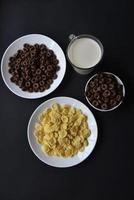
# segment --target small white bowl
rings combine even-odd
[[[28,141],[31,148],[34,154],[43,162],[51,166],[56,167],[62,168],[69,167],[76,165],[82,162],[83,161],[90,155],[94,148],[96,144],[98,135],[98,129],[96,121],[93,114],[92,113],[88,107],[81,102],[73,98],[67,97],[56,97],[46,101],[36,108],[36,109],[33,113],[29,121],[27,131]],[[41,145],[36,142],[34,134],[34,126],[38,119],[38,115],[45,109],[49,108],[54,103],[64,104],[68,104],[77,108],[81,109],[81,110],[87,117],[87,122],[91,131],[91,135],[88,138],[88,146],[86,146],[83,152],[79,152],[75,155],[73,157],[63,158],[65,157],[49,156],[45,155],[41,149]]]
[[[119,103],[119,104],[114,107],[110,109],[104,110],[105,109],[100,109],[94,106],[89,100],[86,95],[86,92],[88,84],[97,74],[93,75],[87,82],[85,88],[85,96],[88,103],[95,109],[99,111],[101,111],[105,112],[114,110],[118,107],[120,107],[118,106],[122,103],[123,99],[122,99]],[[116,79],[119,84],[123,86],[123,98],[125,97],[125,87],[123,83],[120,78],[116,75],[110,72],[104,72],[102,73],[113,75]]]
[[[29,34],[31,35],[26,35],[15,40],[6,50],[2,58],[1,65],[1,69],[2,77],[6,85],[12,92],[20,97],[26,98],[29,99],[34,99],[46,96],[47,95],[54,91],[60,84],[65,74],[66,68],[66,61],[65,56],[60,46],[52,39],[44,35],[38,34]],[[15,54],[18,50],[23,48],[23,46],[25,43],[34,44],[36,43],[41,44],[43,43],[44,44],[49,48],[53,50],[56,55],[59,62],[60,69],[57,73],[58,76],[51,85],[49,89],[44,91],[45,92],[33,92],[31,93],[26,91],[22,91],[15,83],[13,83],[10,81],[11,75],[8,71],[9,68],[8,67],[9,58]]]

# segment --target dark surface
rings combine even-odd
[[[65,52],[68,42],[68,34],[73,33],[77,34],[84,33],[93,34],[101,40],[104,46],[104,58],[102,62],[99,66],[100,69],[116,73],[122,80],[126,87],[126,97],[124,102],[116,111],[105,113],[101,113],[90,108],[93,112],[97,120],[99,129],[99,138],[95,149],[91,155],[84,162],[77,166],[65,169],[61,169],[50,167],[44,164],[35,157],[30,148],[27,139],[27,125],[29,118],[36,107],[41,103],[50,98],[57,96],[70,96],[79,99],[88,106],[83,94],[85,83],[91,75],[83,76],[76,74],[67,62],[67,71],[64,79],[61,85],[51,94],[46,97],[35,100],[28,100],[17,97],[9,91],[0,77],[0,112],[1,110],[0,122],[0,200],[16,200],[31,199],[35,200],[54,199],[65,200],[72,199],[113,200],[134,200],[134,195],[133,184],[134,174],[133,170],[134,166],[133,146],[134,142],[134,125],[132,120],[134,113],[134,97],[133,93],[134,89],[133,43],[133,18],[132,14],[133,10],[132,1],[125,0],[79,1],[46,0],[30,1],[8,1],[0,0],[0,55],[1,57],[8,45],[20,36],[31,33],[41,33],[49,36],[58,42]]]

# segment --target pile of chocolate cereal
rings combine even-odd
[[[99,73],[92,78],[89,82],[87,86],[86,92],[86,96],[91,104],[95,107],[103,110],[107,110],[112,108],[116,106],[122,101],[123,97],[123,86],[120,84],[118,82],[115,76],[109,73],[103,72],[101,73]]]
[[[37,44],[31,45],[27,43],[23,45],[23,49],[18,50],[16,54],[9,59],[9,73],[12,75],[10,80],[20,87],[23,91],[34,92],[42,92],[50,88],[50,86],[53,82],[53,80],[57,78],[57,72],[60,68],[58,65],[59,62],[54,52],[48,48],[45,44]]]

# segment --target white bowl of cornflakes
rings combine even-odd
[[[27,131],[29,144],[34,154],[43,162],[51,166],[56,167],[64,168],[65,167],[70,167],[78,164],[85,160],[89,156],[93,150],[95,146],[97,140],[98,132],[97,124],[95,119],[92,113],[87,106],[86,106],[81,102],[73,98],[67,97],[56,97],[46,101],[39,106],[37,108],[33,113],[29,121]]]

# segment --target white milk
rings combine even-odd
[[[68,52],[68,56],[71,62],[76,66],[82,68],[88,68],[92,67],[97,64],[100,60],[102,55],[102,53],[101,49],[99,45],[95,40],[88,38],[79,38],[81,39],[76,39],[71,45]]]

